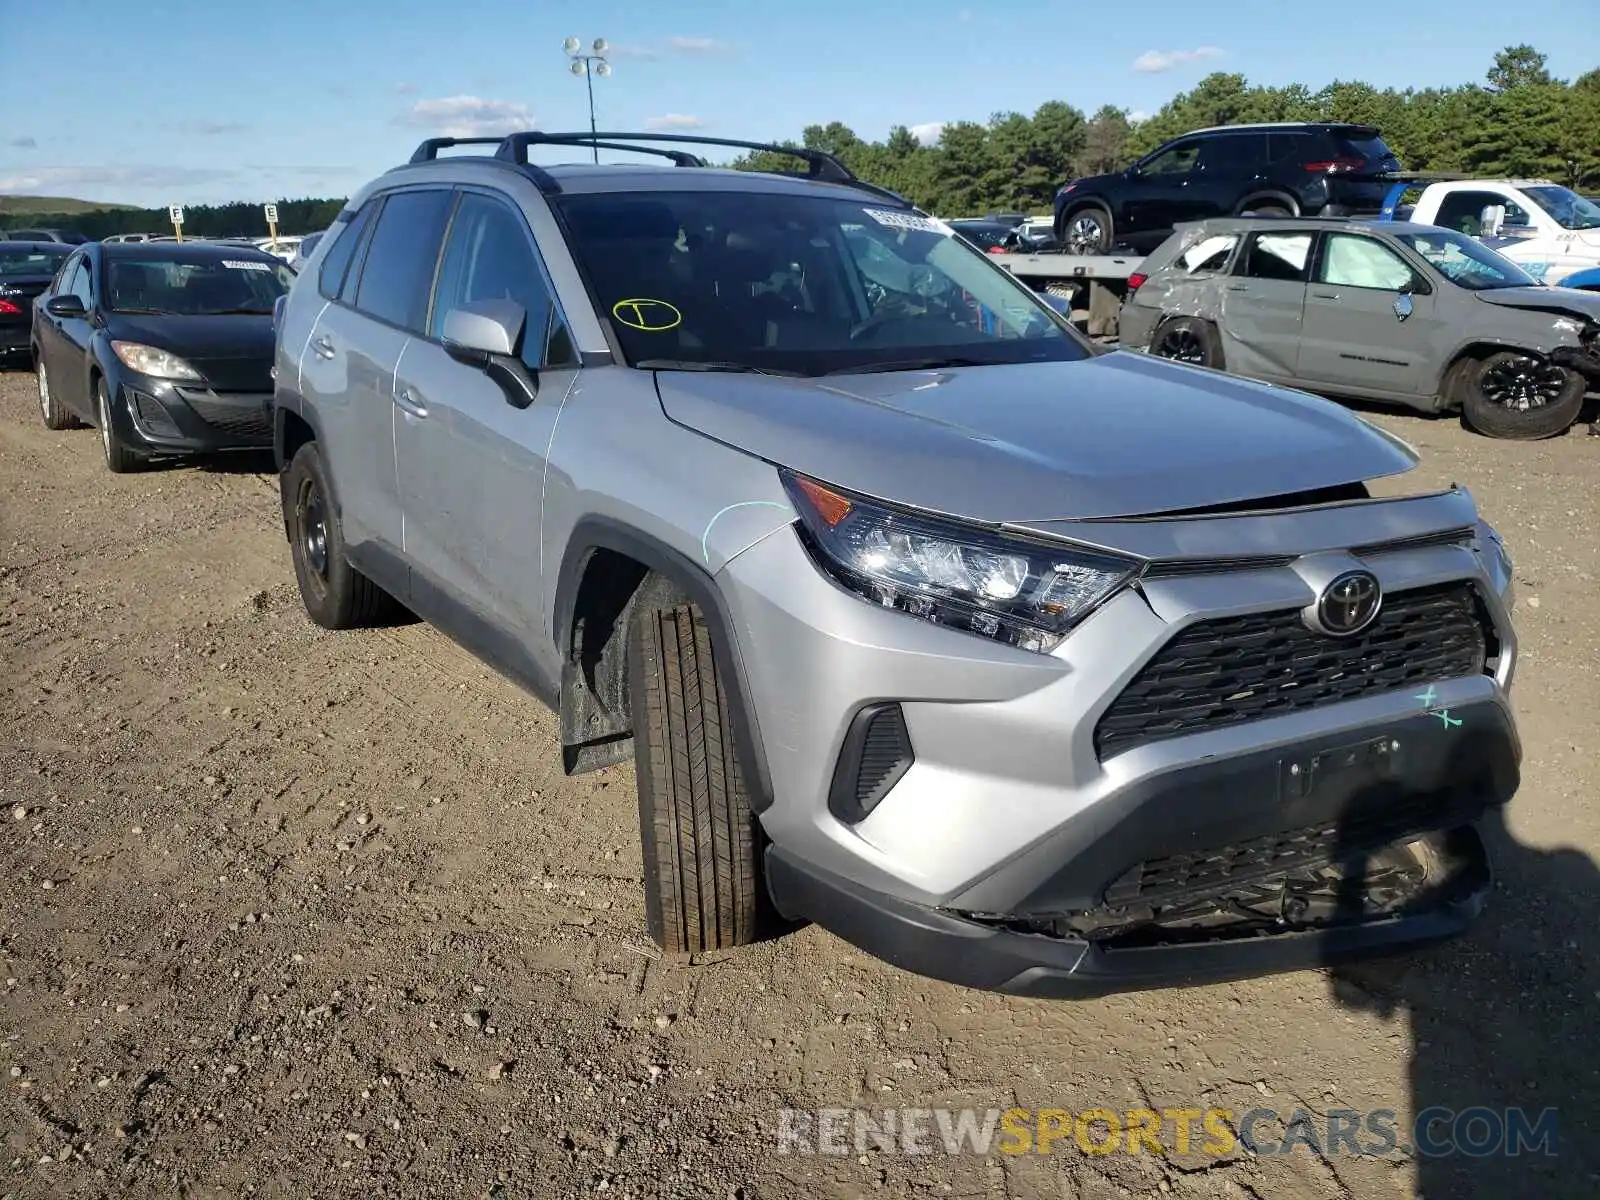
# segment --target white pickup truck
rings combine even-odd
[[[1550,284],[1561,285],[1580,273],[1600,270],[1600,207],[1565,187],[1548,180],[1471,180],[1431,183],[1423,189],[1406,220],[1454,229],[1480,239],[1536,277]]]

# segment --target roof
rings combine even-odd
[[[0,241],[0,252],[14,250],[33,252],[47,250],[60,252],[64,256],[78,249],[79,245],[48,240],[9,239]]]
[[[1449,231],[1430,224],[1402,221],[1333,217],[1254,217],[1239,216],[1214,218],[1178,225],[1179,229],[1192,228],[1216,232],[1270,230],[1300,231],[1307,230],[1352,231],[1376,234],[1400,235],[1417,234],[1437,234]]]
[[[1334,121],[1306,121],[1292,122],[1277,122],[1245,123],[1213,126],[1192,130],[1180,136],[1192,136],[1196,134],[1261,130],[1310,129],[1324,130],[1329,129],[1369,130],[1376,133],[1376,127],[1361,123]]]

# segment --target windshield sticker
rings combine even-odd
[[[911,213],[870,208],[865,208],[864,213],[879,224],[888,228],[938,233],[947,236],[953,236],[953,231],[941,221]]]
[[[611,310],[613,317],[620,323],[630,328],[646,332],[663,332],[677,328],[682,322],[682,314],[675,306],[665,301],[646,298],[632,298],[618,301]]]
[[[271,264],[259,262],[242,260],[223,260],[222,265],[227,268],[239,270],[269,272],[273,269]]]

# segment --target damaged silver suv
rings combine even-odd
[[[952,230],[817,152],[785,148],[805,169],[796,175],[712,169],[676,136],[512,134],[489,154],[443,155],[443,138],[354,195],[278,313],[276,434],[285,527],[307,612],[330,629],[372,622],[396,602],[434,624],[558,710],[568,772],[635,760],[649,932],[671,952],[735,946],[807,918],[900,967],[972,986],[1056,997],[1234,976],[1414,945],[1459,931],[1481,907],[1489,872],[1474,822],[1517,790],[1520,750],[1508,697],[1516,656],[1507,553],[1461,489],[1379,500],[1366,485],[1416,465],[1406,445],[1326,401],[1134,354],[1102,352]],[[586,155],[593,140],[664,157],[665,165],[535,165],[529,149]]]

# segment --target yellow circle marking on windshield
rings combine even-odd
[[[665,301],[646,298],[635,298],[618,301],[611,310],[614,318],[628,327],[647,332],[661,332],[677,328],[682,323],[682,314],[675,306]]]

